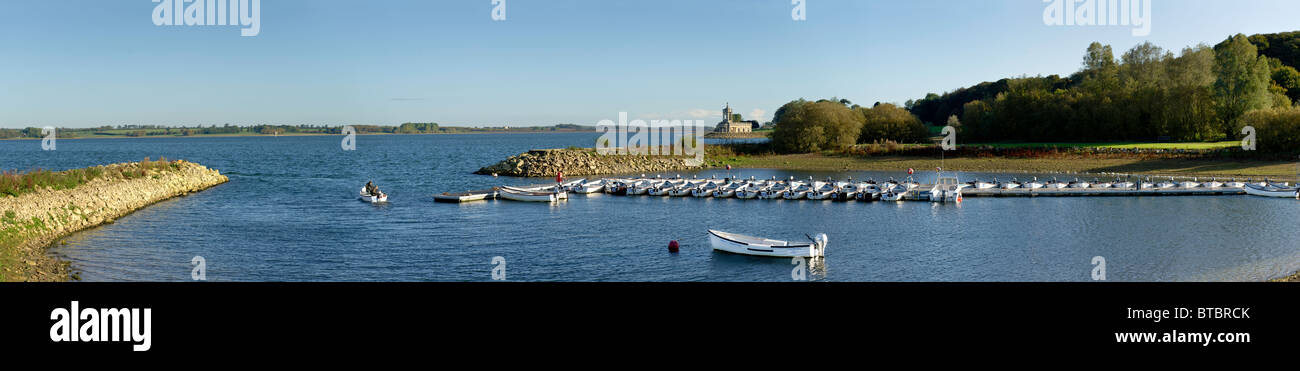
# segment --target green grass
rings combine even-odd
[[[1228,148],[1240,146],[1241,141],[1232,141],[1208,142],[1088,142],[1080,143],[1058,142],[1001,143],[968,143],[959,145],[966,146],[986,146],[998,148],[1102,148],[1125,149],[1175,149],[1198,150],[1208,150]]]
[[[159,172],[180,169],[180,163],[168,161],[165,157],[155,162],[146,158],[140,162],[138,167],[134,169],[115,168],[107,173],[103,167],[92,167],[55,172],[41,169],[37,169],[26,172],[6,171],[0,172],[0,196],[18,196],[48,187],[56,190],[73,188],[105,176],[126,179],[133,179],[145,176],[150,171]]]

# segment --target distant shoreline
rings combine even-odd
[[[176,138],[231,137],[267,137],[290,136],[340,136],[344,134],[322,133],[287,133],[278,135],[268,134],[199,134],[186,136],[176,135],[119,136],[113,135],[70,137],[57,137],[58,140],[93,139],[131,139],[154,138]],[[596,131],[571,131],[486,131],[443,133],[357,133],[358,136],[379,135],[472,135],[495,134],[551,134],[574,133],[600,133]],[[3,138],[2,140],[43,140],[43,138]]]

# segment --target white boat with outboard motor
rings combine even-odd
[[[708,229],[711,244],[714,250],[737,254],[758,256],[779,257],[787,258],[798,257],[810,258],[823,257],[828,240],[826,235],[820,233],[815,236],[808,236],[810,242],[798,243],[793,243],[789,241],[777,240],[725,232]]]
[[[1249,183],[1244,185],[1243,189],[1247,194],[1256,196],[1280,198],[1295,198],[1300,199],[1300,187],[1292,187],[1282,186],[1275,184],[1271,184],[1267,186],[1261,186],[1257,184]]]
[[[388,197],[385,193],[381,192],[373,195],[368,192],[364,186],[360,191],[359,198],[360,201],[372,203],[387,203]]]

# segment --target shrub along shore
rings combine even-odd
[[[63,281],[70,278],[67,263],[46,255],[47,248],[60,239],[75,232],[101,225],[162,200],[203,190],[228,181],[219,171],[185,161],[151,161],[147,158],[142,162],[115,164],[56,172],[38,170],[25,173],[6,172],[0,175],[0,281]]]

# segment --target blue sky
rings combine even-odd
[[[1007,76],[1068,74],[1077,70],[1086,45],[1094,40],[1113,45],[1118,53],[1146,40],[1175,51],[1199,43],[1213,44],[1231,35],[1300,30],[1300,0],[1153,0],[1151,35],[1135,38],[1131,26],[1055,27],[1044,25],[1042,0],[915,0],[901,1],[807,0],[807,20],[791,20],[791,0],[506,0],[506,21],[491,20],[492,0],[390,1],[262,0],[260,35],[242,38],[237,26],[154,26],[151,17],[155,4],[148,0],[4,0],[0,25],[0,127],[53,126],[78,127],[124,124],[387,124],[427,122],[466,126],[572,123],[591,124],[626,111],[632,118],[717,119],[724,102],[749,118],[768,120],[777,107],[791,99],[841,97],[858,103],[899,102]]]

